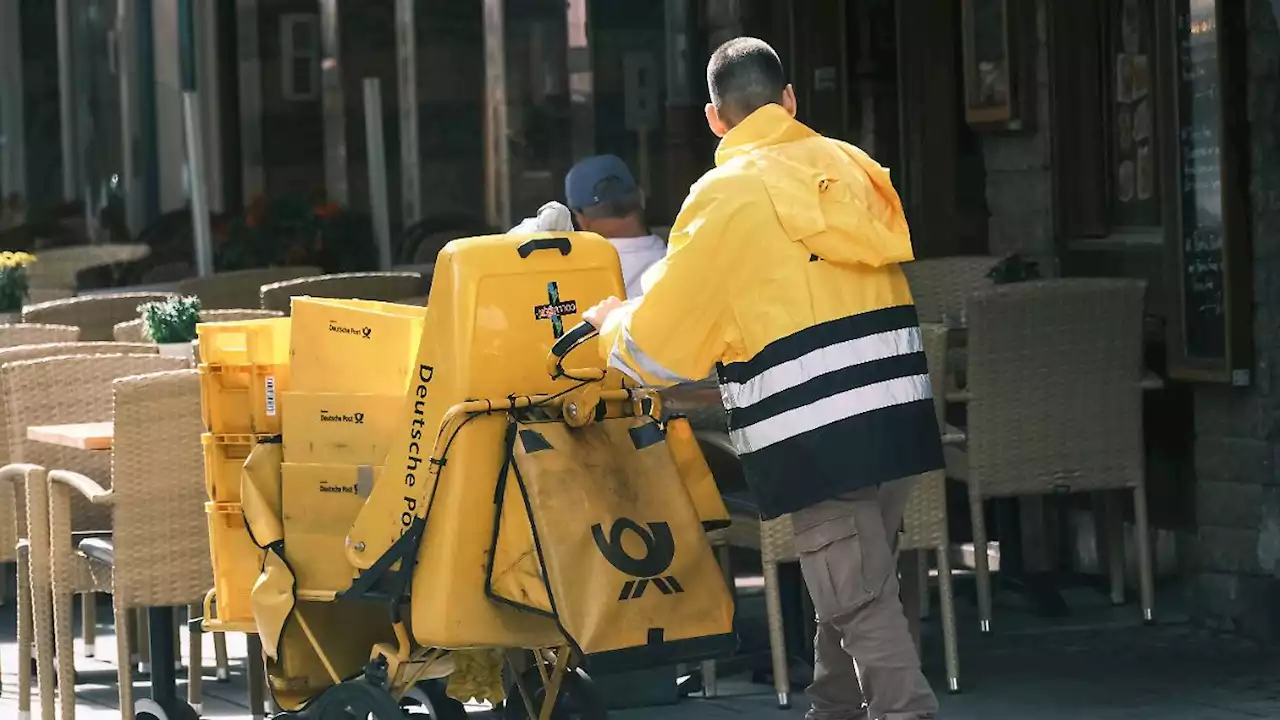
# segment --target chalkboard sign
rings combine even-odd
[[[1244,199],[1247,189],[1245,163],[1249,137],[1244,121],[1244,65],[1241,9],[1228,0],[1177,0],[1171,106],[1178,128],[1173,146],[1177,184],[1167,226],[1174,250],[1178,316],[1171,324],[1171,374],[1186,379],[1248,384],[1251,364],[1251,295],[1248,229]]]

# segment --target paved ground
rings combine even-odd
[[[1135,608],[1105,608],[1096,594],[1085,590],[1067,598],[1075,611],[1072,618],[1051,622],[1027,615],[1015,605],[998,608],[998,633],[985,638],[967,630],[976,627],[969,602],[960,600],[962,626],[961,651],[963,694],[942,698],[944,720],[999,720],[1029,718],[1042,720],[1242,720],[1250,718],[1280,718],[1280,649],[1264,648],[1238,638],[1217,635],[1188,625],[1176,612],[1176,594],[1163,601],[1162,625],[1146,628],[1135,622]],[[722,697],[710,700],[691,698],[670,706],[619,711],[611,715],[619,720],[721,718],[802,718],[803,698],[797,693],[795,709],[786,712],[775,709],[769,686],[751,684],[745,675],[721,682]],[[115,646],[108,628],[102,628],[98,646],[103,658],[79,662],[87,677],[77,686],[78,719],[117,720],[113,667],[103,662]],[[233,675],[231,683],[206,682],[206,717],[248,718],[242,642],[232,641]],[[4,690],[0,703],[0,718],[17,718],[13,689],[16,679],[16,647],[13,642],[12,604],[0,612],[0,629]],[[942,687],[940,644],[934,627],[926,628],[925,655],[928,673]],[[744,643],[759,638],[759,605],[750,597],[742,602]],[[213,667],[212,645],[206,644],[206,667]],[[147,695],[145,683],[138,685],[139,696]]]

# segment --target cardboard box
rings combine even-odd
[[[343,465],[380,465],[384,463],[395,425],[401,415],[406,398],[402,395],[283,392],[284,403],[289,406],[289,412],[283,414],[282,426],[284,462]]]
[[[381,466],[304,464],[286,462],[282,466],[282,512],[286,559],[295,573],[298,591],[340,592],[347,589],[356,575],[356,570],[345,561],[344,549],[348,532],[364,504],[365,499],[382,474]]]
[[[415,362],[425,314],[426,307],[354,300],[340,300],[301,296],[292,298],[290,365],[292,389],[300,392],[365,393],[389,395],[404,395]]]

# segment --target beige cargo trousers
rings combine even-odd
[[[814,680],[807,693],[813,705],[806,716],[812,720],[916,720],[935,718],[939,704],[920,668],[919,658],[899,596],[896,554],[897,537],[910,491],[916,478],[911,477],[864,489],[792,513],[796,544],[804,579],[817,613]]]

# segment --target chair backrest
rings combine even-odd
[[[945,545],[948,539],[947,504],[944,472],[936,472],[923,475],[917,479],[904,510],[903,525],[903,534],[900,539],[900,549],[936,549]],[[940,431],[945,433],[946,424],[945,419],[946,401],[945,397],[948,356],[948,327],[938,323],[921,323],[923,347],[933,390],[934,405]]]
[[[144,243],[123,244],[107,244],[79,245],[47,249],[35,252],[38,261],[28,270],[32,288],[76,288],[76,274],[89,267],[134,261],[146,257],[151,249]]]
[[[932,387],[935,412],[938,419],[940,430],[945,429],[947,359],[948,347],[948,326],[938,323],[921,323],[922,340]]]
[[[118,323],[139,317],[137,307],[145,302],[158,301],[172,297],[173,293],[141,292],[86,295],[27,306],[23,310],[23,321],[33,323],[54,323],[80,326],[81,330],[80,339],[88,341],[109,341],[113,339],[114,326]]]
[[[393,302],[403,298],[422,294],[426,281],[421,274],[414,272],[386,272],[382,273],[352,273],[325,275],[273,283],[261,287],[261,308],[279,311],[286,314],[290,313],[290,298],[305,295],[316,297],[371,300]]]
[[[69,355],[101,355],[134,354],[157,355],[157,349],[154,344],[106,342],[68,342],[17,346],[0,349],[0,368],[11,362]],[[4,384],[0,381],[0,464],[17,461],[15,457],[10,451],[7,390]],[[22,434],[25,438],[25,429]]]
[[[975,292],[992,286],[992,280],[986,276],[1001,260],[996,256],[958,256],[920,260],[902,265],[912,293],[920,322],[941,323],[947,317],[958,323],[964,313],[966,300]]]
[[[983,495],[1013,495],[1133,487],[1143,479],[1141,378],[1143,370],[1143,282],[1130,280],[1060,279],[1003,285],[976,293],[968,302],[968,386],[973,396],[967,411],[969,476]]]
[[[0,324],[0,348],[4,348],[22,345],[70,342],[74,342],[79,339],[80,331],[79,326],[29,323]]]
[[[11,462],[28,462],[52,469],[67,469],[87,475],[108,487],[111,479],[110,453],[77,450],[27,439],[27,428],[32,426],[111,421],[113,405],[112,383],[116,378],[147,373],[181,369],[187,366],[187,359],[147,354],[126,355],[81,355],[59,356],[10,362],[0,366],[0,379],[6,395]],[[110,527],[109,512],[77,499],[73,507],[73,523],[76,530],[106,529]],[[154,417],[148,426],[156,425]]]
[[[115,427],[112,454],[113,521],[112,530],[115,555],[115,601],[123,607],[183,605],[202,598],[212,585],[208,536],[204,506],[205,498],[199,378],[194,370],[178,370],[119,378],[113,382]],[[153,568],[165,568],[161,574]]]
[[[218,310],[202,310],[200,314],[201,322],[221,322],[262,319],[282,316],[281,312],[256,309],[220,309]],[[116,342],[133,342],[138,343],[151,342],[146,330],[144,321],[139,318],[116,324],[113,330],[113,335]]]
[[[297,266],[253,269],[225,272],[206,277],[185,279],[178,285],[178,292],[185,296],[192,295],[199,296],[203,309],[229,309],[259,307],[261,286],[289,280],[317,276],[323,272],[321,268],[313,266]]]

